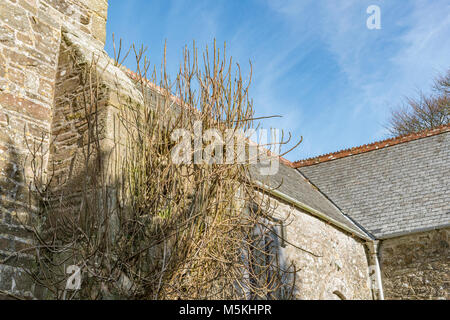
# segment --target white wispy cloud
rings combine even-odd
[[[417,88],[429,89],[433,77],[450,66],[450,4],[446,1],[437,1],[416,0],[407,3],[399,1],[360,1],[353,0],[344,2],[328,1],[320,1],[320,6],[315,6],[310,1],[302,2],[289,1],[272,5],[273,10],[284,15],[293,30],[300,30],[304,23],[304,12],[314,12],[314,30],[310,32],[318,37],[315,41],[321,41],[324,47],[331,52],[340,70],[345,76],[348,92],[345,97],[336,100],[335,106],[316,113],[316,119],[301,119],[301,128],[309,138],[304,144],[301,154],[310,155],[317,153],[333,151],[325,148],[333,147],[337,149],[344,147],[335,141],[340,137],[348,143],[352,136],[358,141],[357,136],[365,136],[369,141],[384,138],[387,132],[383,126],[386,123],[389,109],[400,104],[403,96],[415,94]],[[372,4],[378,4],[382,11],[382,30],[367,30],[366,25],[367,14],[365,9]],[[341,93],[336,91],[331,93],[337,96]]]
[[[219,46],[226,40],[228,52],[241,64],[244,75],[248,72],[248,58],[253,62],[253,83],[251,92],[258,115],[283,115],[283,119],[272,119],[264,122],[266,127],[271,126],[290,131],[297,137],[304,134],[305,140],[301,148],[291,155],[292,160],[385,138],[386,132],[383,126],[387,120],[389,109],[400,104],[403,96],[415,95],[417,88],[426,89],[430,87],[433,77],[450,66],[450,3],[446,0],[349,0],[345,1],[327,0],[290,0],[278,1],[268,0],[234,3],[226,1],[180,1],[154,1],[148,4],[148,11],[141,14],[145,18],[133,19],[133,12],[126,9],[121,15],[122,25],[132,37],[145,39],[148,34],[168,39],[168,56],[169,66],[177,66],[181,61],[181,47],[194,39],[201,49],[216,37]],[[374,4],[381,7],[382,30],[367,30],[367,7]],[[144,6],[146,1],[133,0],[126,8]]]

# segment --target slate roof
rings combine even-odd
[[[370,236],[341,212],[341,211],[307,180],[303,176],[300,172],[290,166],[288,161],[282,159],[279,164],[279,170],[275,175],[265,176],[260,175],[258,165],[251,166],[250,171],[252,177],[263,184],[270,188],[276,188],[276,190],[318,211],[332,220],[345,225],[353,233],[365,239],[370,239]]]
[[[450,226],[450,126],[444,126],[439,128],[343,151],[300,162],[294,164],[309,180],[323,192],[346,214],[350,216],[377,238],[381,239],[424,230]]]

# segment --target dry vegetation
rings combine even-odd
[[[168,80],[164,61],[159,76],[148,72],[150,64],[144,56],[145,50],[133,48],[137,63],[136,84],[145,100],[141,106],[124,100],[118,116],[125,130],[115,147],[121,156],[104,159],[102,153],[98,114],[99,103],[103,88],[99,84],[101,75],[94,62],[84,70],[81,78],[84,88],[77,98],[84,107],[85,119],[88,123],[87,138],[83,151],[83,169],[77,184],[81,191],[75,200],[68,201],[74,190],[52,184],[51,164],[44,178],[40,158],[43,153],[39,146],[30,147],[35,173],[32,189],[41,201],[41,212],[33,223],[36,242],[39,249],[35,268],[31,273],[37,284],[47,289],[48,298],[69,299],[287,299],[292,296],[295,280],[295,266],[286,264],[279,256],[277,245],[279,235],[274,231],[279,221],[272,219],[273,210],[268,197],[254,185],[249,176],[249,164],[175,164],[171,158],[175,143],[170,137],[177,127],[194,131],[194,121],[201,121],[204,131],[213,128],[224,133],[226,129],[243,130],[254,126],[252,102],[248,95],[248,84],[243,80],[239,67],[215,47],[212,55],[206,50],[199,62],[196,49],[184,52],[184,61],[174,82]],[[66,291],[67,265],[76,265],[82,269],[82,283],[79,291]],[[159,85],[159,89],[149,87],[146,78]],[[109,174],[107,167],[115,168],[114,174]],[[115,65],[119,65],[119,53]]]

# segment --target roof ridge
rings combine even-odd
[[[404,135],[383,140],[350,148],[313,157],[293,162],[292,164],[294,168],[299,168],[334,160],[350,156],[364,153],[385,148],[391,146],[412,141],[446,132],[450,132],[450,125],[446,124],[438,127]]]

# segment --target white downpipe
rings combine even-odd
[[[377,289],[378,295],[378,299],[380,300],[384,300],[384,295],[381,276],[381,271],[378,257],[379,241],[375,240],[373,241],[368,241],[367,244],[369,248],[369,252],[371,255],[373,264],[373,268],[375,273],[374,275],[375,289]]]

